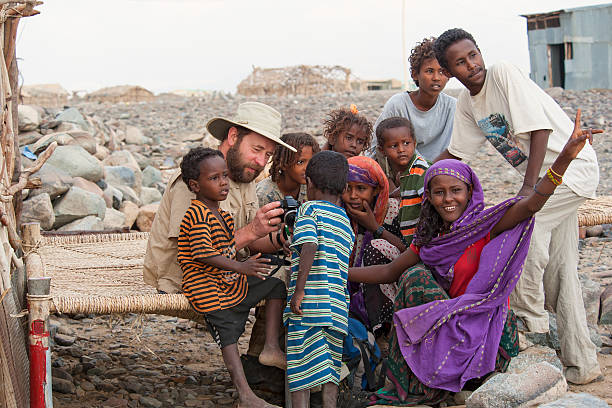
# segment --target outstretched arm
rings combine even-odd
[[[419,256],[411,249],[407,249],[398,257],[389,264],[364,267],[349,268],[348,275],[348,280],[353,282],[370,283],[389,283],[396,282],[404,271],[418,263],[420,260]]]
[[[524,220],[538,212],[545,204],[549,197],[553,195],[556,185],[549,177],[544,176],[526,197],[517,202],[507,210],[504,215],[491,231],[492,237],[498,235],[502,232],[512,228]],[[603,130],[595,129],[582,130],[580,124],[581,112],[580,108],[577,113],[573,132],[563,149],[551,167],[552,172],[562,176],[584,146],[587,140],[592,144],[592,134],[603,133]]]

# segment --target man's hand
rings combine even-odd
[[[259,238],[266,236],[269,232],[277,231],[280,227],[282,220],[280,217],[284,212],[281,208],[277,208],[281,205],[279,201],[274,201],[262,206],[257,212],[255,218],[250,225],[254,234]]]
[[[376,220],[375,216],[370,208],[369,204],[364,199],[363,203],[364,211],[357,210],[347,207],[347,212],[362,226],[367,230],[372,232],[376,230],[379,226]]]
[[[252,256],[242,263],[243,265],[241,269],[240,273],[249,276],[254,276],[258,278],[263,280],[269,275],[271,268],[268,264],[270,259],[264,258],[260,258],[261,254],[259,253],[253,256]]]
[[[290,308],[292,312],[298,315],[302,315],[301,304],[303,300],[304,296],[304,292],[303,290],[299,290],[295,289],[297,290],[293,293],[290,303]]]

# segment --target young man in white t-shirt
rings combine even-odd
[[[437,40],[434,47],[438,61],[449,76],[455,77],[467,88],[459,94],[450,145],[438,158],[470,159],[487,140],[525,178],[518,195],[525,195],[533,189],[540,177],[546,177],[546,172],[565,144],[573,129],[573,123],[556,102],[515,66],[507,63],[496,64],[487,70],[480,52],[472,36],[462,29],[451,29],[443,33]],[[545,307],[557,313],[562,361],[566,367],[565,374],[568,381],[578,384],[589,383],[601,374],[594,345],[590,340],[577,272],[578,256],[578,229],[577,208],[588,198],[594,198],[599,179],[597,159],[593,149],[588,143],[563,176],[563,184],[557,188],[554,195],[537,215],[529,252],[520,280],[510,298],[512,309],[525,323],[529,331],[547,332],[549,328]]]

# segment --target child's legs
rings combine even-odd
[[[330,328],[323,327],[304,326],[290,322],[288,328],[287,355],[287,376],[290,390],[292,394],[292,401],[296,398],[301,402],[306,395],[301,391],[307,391],[316,386],[330,383],[338,385],[340,377],[341,363],[344,334]],[[337,396],[337,392],[332,389],[327,392]]]
[[[338,393],[338,385],[333,382],[329,382],[322,385],[322,394],[323,408],[335,408],[337,403]]]
[[[233,383],[239,395],[240,401],[245,401],[250,399],[253,397],[257,398],[251,389],[247,381],[240,358],[238,348],[236,343],[223,347],[221,350],[224,362],[230,374]]]
[[[310,389],[302,390],[291,392],[291,404],[292,408],[310,408]]]
[[[286,303],[286,299],[270,299],[266,301],[265,327],[265,347],[278,347],[281,318],[282,311]]]

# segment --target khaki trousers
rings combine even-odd
[[[528,254],[521,277],[510,298],[511,306],[516,315],[523,319],[530,331],[543,333],[549,330],[548,315],[545,308],[557,314],[557,320],[562,362],[567,367],[566,376],[570,382],[581,383],[592,379],[600,374],[595,345],[590,341],[580,283],[577,275],[578,257],[578,226],[577,209],[586,199],[577,195],[566,186],[560,185],[554,194],[536,215],[534,229]]]

